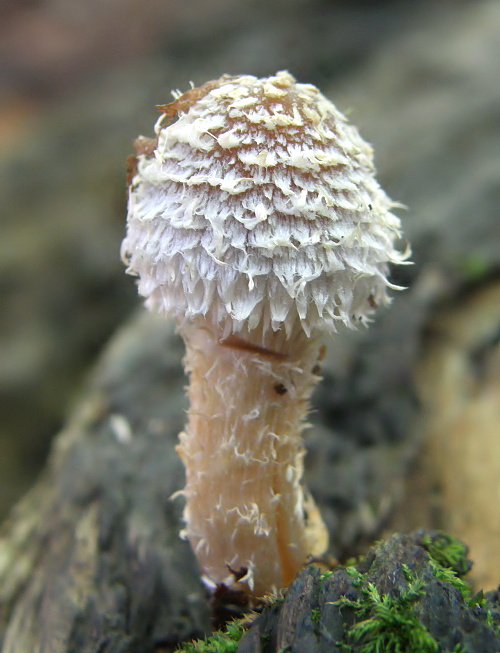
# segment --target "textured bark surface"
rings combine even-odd
[[[179,539],[180,505],[169,498],[183,483],[182,466],[173,448],[182,424],[183,380],[179,361],[182,348],[165,325],[140,317],[139,322],[121,332],[105,355],[81,403],[59,437],[47,467],[38,483],[17,507],[1,531],[0,544],[0,612],[3,653],[83,651],[148,651],[154,646],[172,647],[180,640],[205,633],[209,626],[207,605],[190,546]]]

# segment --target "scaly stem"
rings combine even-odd
[[[302,437],[310,395],[319,378],[315,369],[321,351],[317,340],[309,338],[299,329],[288,339],[283,331],[263,333],[259,330],[221,340],[221,330],[200,319],[181,328],[187,350],[185,363],[190,376],[188,394],[190,401],[189,419],[185,433],[181,433],[178,451],[186,467],[185,508],[186,534],[194,550],[208,585],[233,584],[236,575],[244,575],[238,586],[257,596],[288,585],[309,555],[321,555],[327,547],[328,536],[316,506],[301,484],[304,452]]]

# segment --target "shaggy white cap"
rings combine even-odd
[[[213,323],[223,325],[225,334],[256,328],[291,331],[299,323],[307,334],[319,331],[335,332],[339,323],[351,327],[364,322],[377,304],[387,302],[387,262],[400,263],[407,257],[395,249],[394,242],[399,236],[400,220],[389,211],[394,205],[375,180],[372,151],[338,109],[313,86],[298,83],[286,71],[260,80],[252,76],[224,77],[177,97],[174,103],[159,108],[164,112],[156,126],[157,140],[138,139],[136,170],[130,185],[127,234],[121,248],[130,272],[139,276],[139,291],[150,309],[162,311],[180,321],[202,315]],[[167,122],[177,114],[178,118],[172,125]]]

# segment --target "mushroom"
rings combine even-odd
[[[184,530],[199,563],[204,581],[211,589],[223,584],[258,596],[288,585],[309,556],[322,555],[328,547],[328,534],[314,501],[302,484],[304,450],[303,437],[311,394],[318,380],[318,362],[324,354],[321,335],[335,333],[341,324],[351,328],[366,323],[377,304],[387,304],[388,263],[402,263],[408,255],[395,249],[401,221],[390,212],[394,205],[375,180],[372,151],[342,114],[314,86],[297,83],[287,71],[271,77],[226,76],[179,95],[169,104],[161,106],[154,139],[138,138],[130,178],[127,233],[121,251],[130,273],[138,276],[138,289],[150,309],[174,318],[186,346],[185,366],[189,376],[189,418],[177,449],[186,470]]]

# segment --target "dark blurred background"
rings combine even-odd
[[[137,134],[150,135],[157,116],[154,105],[169,102],[171,88],[185,90],[226,73],[265,76],[286,68],[300,81],[317,84],[358,125],[363,136],[375,145],[381,181],[392,197],[410,206],[404,231],[428,230],[428,247],[417,251],[418,266],[431,259],[441,241],[433,239],[434,223],[454,212],[464,218],[450,236],[447,263],[451,276],[482,274],[494,259],[490,224],[499,197],[490,163],[499,157],[492,138],[499,77],[499,3],[461,0],[54,0],[2,0],[0,8],[0,518],[32,482],[47,454],[51,438],[62,426],[91,365],[111,334],[139,304],[132,280],[126,276],[118,255],[126,211],[124,164]],[[478,183],[466,177],[471,168],[483,176]],[[453,143],[445,140],[449,124],[454,125]],[[479,191],[464,195],[468,181]],[[472,121],[459,125],[464,115],[476,116]],[[471,236],[471,215],[475,226]]]

